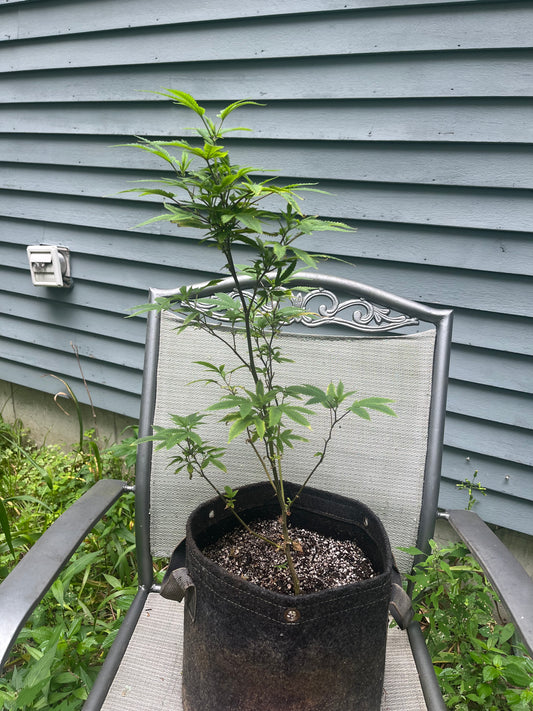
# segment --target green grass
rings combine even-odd
[[[133,521],[133,496],[124,496],[87,537],[24,628],[0,681],[0,707],[6,711],[25,710],[75,711],[80,710],[136,591]],[[533,709],[533,663],[514,642],[512,625],[499,625],[493,615],[496,596],[465,547],[459,543],[439,548],[432,542],[432,553],[414,574],[416,601],[427,642],[449,710],[522,711]],[[91,431],[81,438],[74,451],[66,453],[56,446],[35,447],[28,439],[19,423],[12,427],[0,420],[0,582],[46,528],[101,476],[130,479],[131,447],[99,448]],[[128,455],[126,461],[116,454]]]

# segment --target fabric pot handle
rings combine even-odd
[[[186,565],[186,539],[184,538],[173,552],[168,567],[161,585],[160,593],[164,598],[181,602],[185,597],[185,607],[191,616],[192,620],[195,620],[196,608],[196,589],[193,581],[189,575]]]
[[[181,602],[185,597],[185,606],[194,621],[196,608],[196,591],[194,583],[190,576],[186,567],[186,539],[183,539],[174,551],[171,557],[168,568],[161,585],[160,593],[164,598]],[[406,628],[412,620],[414,615],[411,599],[402,587],[400,573],[394,564],[391,575],[391,599],[389,605],[389,611],[395,621],[402,630]]]
[[[400,573],[394,563],[391,573],[391,599],[389,605],[389,612],[401,630],[405,630],[412,620],[414,616],[414,611],[412,607],[412,602],[410,597],[402,586]]]

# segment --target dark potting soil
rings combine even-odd
[[[300,593],[311,593],[375,577],[375,572],[370,561],[355,542],[347,540],[337,540],[302,528],[288,527],[292,542],[292,556],[301,587]],[[203,554],[228,571],[251,582],[275,592],[293,594],[293,588],[284,553],[273,546],[255,537],[242,527],[238,527],[203,549]],[[282,542],[281,526],[278,519],[253,521],[249,528],[276,542]]]

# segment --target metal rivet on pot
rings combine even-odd
[[[208,515],[210,519],[214,519],[215,518],[215,514],[214,510],[210,510]]]
[[[363,523],[365,527],[368,527],[369,523],[369,521],[367,517],[365,516],[363,520]]]
[[[295,623],[299,621],[301,614],[297,609],[293,608],[289,608],[284,611],[284,618],[286,622],[291,623]]]

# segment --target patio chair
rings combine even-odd
[[[308,308],[319,317],[301,319],[283,338],[285,351],[298,362],[305,356],[305,376],[296,372],[296,381],[322,384],[340,380],[359,393],[392,397],[398,418],[376,417],[369,424],[356,418],[335,439],[327,470],[317,474],[311,485],[360,499],[373,508],[385,524],[400,572],[409,573],[414,558],[398,549],[414,545],[426,551],[437,513],[452,316],[451,311],[427,307],[356,282],[312,274],[299,279],[309,290],[302,293]],[[167,466],[168,452],[154,451],[150,442],[139,447],[135,484],[137,553],[140,587],[84,707],[84,711],[150,711],[181,708],[181,664],[182,606],[161,596],[153,576],[153,558],[168,558],[183,536],[186,517],[198,502],[211,496],[204,482],[175,474]],[[0,586],[0,657],[4,663],[21,627],[78,545],[95,523],[121,495],[131,495],[132,488],[117,480],[101,480],[54,523]],[[169,424],[169,413],[187,414],[210,402],[211,393],[201,386],[185,386],[202,372],[190,362],[199,359],[228,362],[225,352],[213,352],[213,339],[198,330],[188,329],[176,337],[177,316],[151,311],[148,319],[140,435],[150,434],[152,423]],[[449,511],[443,514],[484,566],[528,649],[533,648],[532,581],[480,518],[472,511]],[[419,625],[411,621],[406,632],[394,627],[389,631],[382,710],[445,709]],[[230,459],[234,487],[261,477],[244,468],[238,443]],[[298,481],[302,453],[284,465]],[[205,295],[235,285],[229,279],[204,291]],[[150,290],[150,300],[174,295],[176,291]]]

